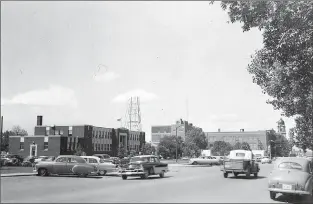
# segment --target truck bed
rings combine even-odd
[[[243,170],[244,168],[244,161],[240,160],[241,161],[232,160],[230,161],[224,161],[224,169],[227,170]]]

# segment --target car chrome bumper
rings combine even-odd
[[[131,176],[140,176],[145,174],[146,173],[141,170],[123,170],[121,171],[120,171],[119,175],[124,176],[122,175]]]
[[[272,192],[280,193],[293,194],[306,195],[310,195],[311,193],[306,191],[294,190],[287,190],[275,188],[269,188],[268,190]]]

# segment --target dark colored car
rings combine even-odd
[[[143,155],[141,156],[136,156],[132,158],[131,159],[129,163],[126,167],[122,169],[121,174],[123,180],[126,180],[128,176],[129,177],[141,177],[142,179],[146,179],[151,175],[158,175],[162,178],[163,178],[165,173],[168,172],[168,164],[160,162],[159,158],[157,156],[151,155]]]
[[[7,165],[10,166],[19,166],[23,163],[24,159],[24,158],[18,155],[17,155],[9,154],[11,155],[6,155],[6,157],[5,157],[7,161],[6,162]]]

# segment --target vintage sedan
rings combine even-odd
[[[268,182],[268,189],[270,193],[270,198],[274,200],[277,193],[285,194],[304,195],[313,196],[313,174],[312,162],[304,158],[289,157],[281,158],[275,162],[274,167],[270,174]]]
[[[214,165],[212,164],[219,165],[220,163],[220,159],[215,158],[217,157],[205,156],[201,156],[198,158],[193,158],[189,160],[189,164],[196,165],[200,164],[201,165]]]
[[[86,177],[90,175],[98,174],[98,170],[97,167],[89,164],[82,158],[78,156],[68,155],[64,155],[57,157],[54,161],[46,162],[44,161],[39,163],[34,166],[34,172],[38,172],[36,173],[41,176],[46,176],[50,174],[67,175],[76,175],[84,177]]]
[[[165,173],[169,171],[168,168],[168,164],[160,162],[159,158],[157,156],[151,155],[142,155],[140,156],[136,156],[130,159],[130,163],[128,164],[126,168],[122,168],[120,175],[121,175],[123,180],[126,180],[128,176],[129,177],[141,177],[142,179],[146,179],[151,175],[158,175],[162,178],[163,178]]]
[[[106,175],[106,173],[117,172],[117,170],[116,165],[109,161],[104,160],[99,158],[100,157],[92,156],[81,156],[82,158],[86,160],[87,163],[96,166],[98,169],[98,174],[102,176]]]
[[[269,157],[263,157],[261,160],[261,162],[262,164],[269,163],[269,164],[273,162],[272,161]]]

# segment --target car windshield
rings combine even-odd
[[[149,160],[149,158],[147,157],[134,157],[132,158],[131,158],[130,162],[136,162],[141,161],[148,162]]]
[[[236,157],[245,157],[245,153],[236,153]]]
[[[283,169],[291,169],[298,170],[302,170],[302,166],[299,164],[295,162],[283,162],[284,163],[280,163],[278,166],[278,168]]]

